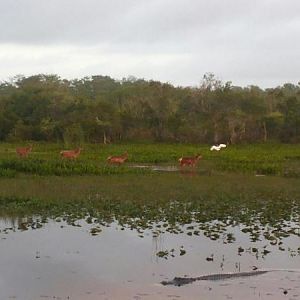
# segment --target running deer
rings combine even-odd
[[[193,157],[182,157],[178,160],[180,164],[181,167],[186,166],[190,166],[195,167],[197,163],[201,158],[202,160],[202,156],[201,155],[197,155]]]
[[[78,148],[74,150],[65,150],[60,152],[60,153],[62,157],[62,158],[71,159],[75,159],[79,156],[82,149],[80,148]]]
[[[20,155],[18,156],[24,158],[28,156],[28,155],[32,150],[32,145],[31,145],[28,147],[16,148],[16,151],[17,155]]]
[[[110,164],[115,164],[120,165],[124,163],[128,158],[128,154],[126,151],[123,155],[119,156],[110,156],[107,158],[107,162],[112,163]]]

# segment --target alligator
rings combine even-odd
[[[203,280],[209,280],[214,281],[221,280],[244,277],[260,275],[269,272],[273,271],[274,270],[259,270],[255,271],[245,272],[227,273],[223,273],[207,275],[203,275],[198,277],[176,277],[172,280],[170,281],[162,281],[161,284],[166,285],[182,286],[183,285],[192,283],[196,281]]]

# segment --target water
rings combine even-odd
[[[24,300],[41,299],[200,299],[224,299],[287,299],[297,299],[300,295],[299,273],[300,265],[299,255],[296,250],[299,245],[299,238],[294,236],[287,237],[284,241],[285,251],[279,249],[278,245],[270,247],[268,241],[264,240],[253,243],[246,234],[242,233],[238,226],[227,228],[236,238],[235,242],[224,244],[224,240],[220,239],[214,241],[202,235],[173,234],[167,232],[154,237],[151,231],[146,230],[142,236],[134,229],[122,229],[115,221],[108,226],[101,226],[101,232],[94,236],[89,232],[96,224],[88,224],[82,220],[75,222],[82,227],[68,225],[64,222],[57,222],[50,220],[39,229],[19,230],[18,220],[3,217],[0,221],[0,299],[20,299]],[[159,283],[163,280],[170,280],[176,276],[197,276],[225,272],[249,271],[254,267],[265,269],[279,269],[296,270],[297,272],[278,271],[252,277],[216,282],[197,282],[181,287],[163,286]],[[272,251],[266,255],[261,254],[265,244]],[[169,251],[163,258],[156,255],[161,251]],[[243,252],[238,252],[239,247],[244,248]]]

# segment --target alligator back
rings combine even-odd
[[[221,273],[217,274],[205,275],[197,277],[175,277],[173,280],[169,281],[162,281],[161,284],[166,285],[171,285],[180,286],[191,283],[195,281],[202,280],[209,280],[213,281],[230,279],[235,278],[246,277],[250,276],[261,275],[271,271],[272,270],[259,270],[257,271],[244,272],[230,273]]]

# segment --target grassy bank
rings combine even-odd
[[[141,232],[146,229],[151,229],[155,233],[167,231],[175,233],[186,232],[190,235],[197,235],[201,233],[212,239],[221,239],[231,242],[232,236],[225,233],[228,227],[239,225],[254,241],[259,239],[262,235],[273,243],[278,243],[282,237],[299,234],[299,228],[294,224],[299,224],[300,208],[300,151],[298,145],[248,145],[230,146],[219,152],[212,152],[207,145],[155,144],[89,145],[84,145],[82,153],[76,161],[64,161],[58,153],[65,148],[57,144],[34,144],[32,153],[24,160],[16,156],[15,149],[20,145],[10,144],[0,144],[0,208],[2,216],[29,216],[36,215],[55,218],[64,218],[71,224],[82,218],[86,218],[88,222],[109,223],[115,220],[122,226],[128,226]],[[183,172],[163,173],[141,168],[133,168],[134,165],[147,165],[178,166],[178,157],[194,155],[200,153],[203,157],[194,171],[187,170]],[[106,158],[110,155],[120,155],[126,151],[130,156],[125,165],[120,167],[107,165]],[[273,176],[255,176],[264,174]]]
[[[238,226],[255,241],[260,240],[262,236],[274,245],[281,244],[283,239],[292,235],[300,236],[299,222],[300,214],[300,183],[299,179],[275,177],[258,177],[246,175],[222,174],[211,176],[188,176],[176,173],[157,173],[153,175],[117,174],[113,176],[90,176],[50,177],[20,176],[14,179],[4,178],[0,179],[0,208],[2,216],[27,216],[38,215],[42,218],[50,217],[59,220],[64,219],[71,224],[76,225],[76,220],[84,218],[89,222],[97,224],[109,224],[113,221],[117,221],[121,227],[136,228],[141,236],[145,229],[151,229],[154,235],[164,232],[183,233],[190,235],[196,235],[203,234],[213,240],[222,239],[225,243],[234,241],[234,237],[230,232],[230,228]]]
[[[138,174],[148,172],[144,170],[132,168],[129,165],[138,164],[157,164],[178,165],[178,158],[182,156],[188,156],[200,153],[203,157],[198,166],[198,171],[207,173],[224,171],[253,174],[275,175],[289,177],[300,177],[300,145],[271,144],[249,145],[240,145],[230,146],[219,152],[211,152],[208,145],[157,144],[132,144],[110,145],[84,145],[82,153],[77,161],[63,161],[58,153],[65,147],[57,144],[34,144],[32,152],[27,159],[21,159],[16,156],[15,149],[20,145],[12,144],[0,144],[0,177],[14,177],[21,173],[62,176],[71,175],[96,175],[119,174]],[[124,167],[118,168],[107,165],[106,158],[110,155],[120,155],[126,151],[129,153],[128,161]]]

